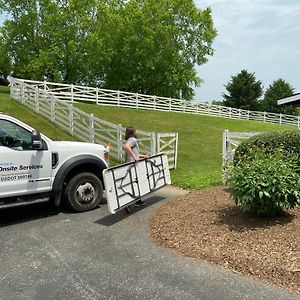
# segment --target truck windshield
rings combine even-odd
[[[8,120],[0,120],[0,146],[3,146],[8,147],[15,150],[30,150],[31,148],[31,132],[30,132],[22,127]]]

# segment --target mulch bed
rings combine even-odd
[[[263,218],[244,213],[231,201],[229,191],[221,187],[192,191],[185,195],[171,201],[157,209],[150,220],[150,232],[153,239],[158,244],[175,250],[189,257],[198,258],[223,266],[237,273],[254,276],[269,282],[277,284],[292,291],[300,293],[300,209],[295,209],[284,213],[280,216],[271,218]]]

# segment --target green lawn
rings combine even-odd
[[[125,127],[132,126],[142,130],[160,132],[179,132],[178,165],[176,170],[171,172],[173,184],[187,188],[200,188],[221,184],[221,166],[222,134],[225,128],[231,131],[259,131],[295,129],[295,127],[282,126],[252,121],[245,121],[233,120],[215,117],[200,116],[178,113],[159,112],[130,109],[123,109],[112,107],[96,106],[92,104],[77,104],[77,107],[100,118],[114,123],[121,124]],[[16,117],[29,124],[54,140],[67,140],[74,139],[62,130],[19,104],[9,99],[8,88],[4,87],[0,87],[0,111]]]
[[[10,100],[9,92],[9,88],[0,86],[0,112],[5,113],[9,115],[17,118],[28,124],[34,128],[38,130],[54,140],[74,140],[74,138],[69,135],[55,125],[48,121],[43,117],[38,115],[15,101]]]
[[[177,170],[172,171],[172,182],[176,185],[186,188],[201,188],[221,184],[221,179],[222,132],[226,129],[230,131],[259,131],[282,130],[295,129],[295,127],[283,126],[260,122],[232,120],[223,118],[203,116],[179,113],[159,112],[131,109],[122,109],[114,107],[98,106],[91,104],[84,104],[80,103],[77,107],[89,113],[93,113],[95,116],[114,123],[121,124],[123,127],[132,126],[142,130],[160,132],[179,132],[178,161]]]

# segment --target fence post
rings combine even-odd
[[[151,151],[150,156],[155,155],[157,153],[158,145],[158,135],[155,134],[155,132],[152,132],[151,135]]]
[[[73,105],[74,99],[73,93],[74,91],[74,87],[72,83],[71,86],[71,101]]]
[[[136,109],[138,109],[138,94],[137,92],[135,96],[136,100]]]
[[[250,116],[250,111],[248,109],[247,114],[247,120],[251,119],[250,118],[249,114]]]
[[[169,111],[171,111],[172,107],[171,108],[172,105],[172,101],[170,97],[169,99]]]
[[[299,130],[300,122],[300,117],[298,115],[297,120],[297,126]]]
[[[229,117],[231,120],[232,116],[232,109],[233,108],[229,107]]]
[[[74,121],[73,106],[70,105],[69,108],[69,132],[72,137],[74,134]]]
[[[160,146],[160,133],[159,132],[157,133],[155,139],[156,137],[156,152],[157,154],[161,152],[160,149],[161,151]]]
[[[94,143],[94,116],[95,115],[91,114],[89,116],[89,138],[91,143]]]
[[[55,121],[55,99],[53,95],[51,95],[51,105],[50,109],[51,115],[51,122],[54,123]]]
[[[264,110],[263,121],[264,122],[266,122],[266,112]]]
[[[99,105],[98,103],[99,99],[98,100],[99,94],[99,89],[97,86],[96,91],[96,104]]]
[[[12,97],[14,89],[14,78],[11,78],[10,85],[10,99],[12,99]]]
[[[46,92],[47,88],[46,81],[43,82],[44,92]]]
[[[282,124],[282,113],[280,113],[279,124]]]
[[[120,104],[120,92],[118,89],[117,94],[117,105],[119,108]]]
[[[37,85],[35,88],[35,112],[38,113],[39,111],[39,93]]]
[[[153,109],[156,110],[156,96],[154,96],[153,101],[154,99],[153,104]]]
[[[21,85],[21,101],[23,105],[25,104],[26,100],[25,99],[24,82],[22,82]]]
[[[123,148],[122,131],[122,125],[120,124],[118,124],[117,135],[117,150],[118,160],[119,162],[123,162]]]
[[[224,186],[226,183],[226,179],[225,177],[226,173],[227,155],[227,151],[228,135],[229,131],[227,130],[228,129],[224,130],[223,134],[222,151],[222,182]]]
[[[239,109],[239,119],[241,119],[241,109]]]
[[[178,133],[179,132],[175,133],[175,149],[174,164],[174,169],[178,168],[177,167],[177,163],[178,147]]]

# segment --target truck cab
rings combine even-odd
[[[54,141],[37,131],[33,128],[17,119],[7,115],[0,113],[0,209],[9,207],[20,206],[35,203],[49,201],[53,201],[56,206],[59,206],[62,201],[65,201],[70,208],[78,212],[85,211],[95,208],[99,203],[103,196],[103,182],[102,173],[108,166],[106,159],[106,148],[102,145],[90,143],[59,141]]]

